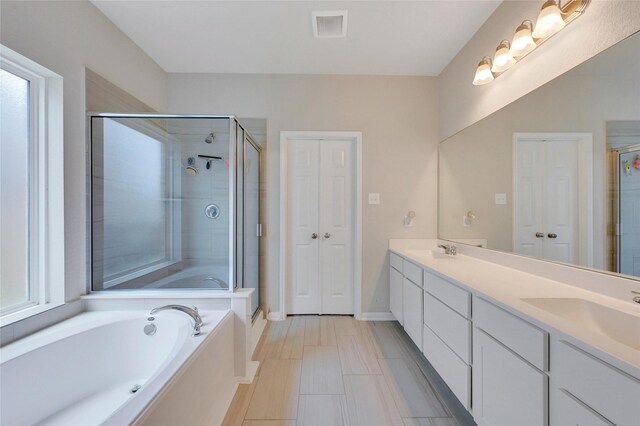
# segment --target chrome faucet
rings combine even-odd
[[[196,336],[200,334],[200,330],[203,323],[202,319],[198,312],[197,308],[195,306],[189,307],[182,305],[164,305],[166,306],[157,307],[151,310],[149,315],[153,315],[160,311],[169,310],[177,310],[184,313],[188,315],[193,319],[194,323],[193,327],[194,331],[193,336]]]
[[[638,296],[634,296],[632,299],[633,302],[640,304],[640,296],[637,295],[640,295],[640,292],[631,290],[631,293],[636,295]]]
[[[457,254],[457,247],[451,244],[447,244],[449,245],[438,245],[439,248],[443,248],[445,252],[445,254],[449,255],[454,256]]]

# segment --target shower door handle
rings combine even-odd
[[[316,239],[318,238],[318,234],[317,233],[313,233],[311,236],[311,238],[315,240]]]

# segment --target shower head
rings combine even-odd
[[[215,139],[215,135],[212,131],[205,139],[205,141],[207,144],[211,144]]]

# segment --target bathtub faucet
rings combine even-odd
[[[189,307],[182,305],[164,305],[166,306],[157,307],[151,310],[149,315],[153,315],[160,311],[169,310],[177,310],[184,313],[188,315],[193,319],[194,323],[194,331],[193,335],[196,336],[200,334],[200,330],[203,323],[202,319],[198,312],[197,308],[195,306]]]

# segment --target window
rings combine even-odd
[[[41,311],[64,301],[64,259],[62,167],[62,78],[5,47],[0,45],[0,315],[3,325]]]

